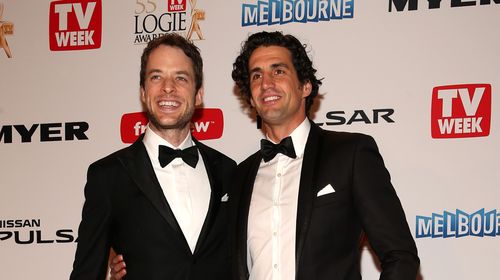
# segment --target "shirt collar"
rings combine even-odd
[[[158,159],[159,151],[159,146],[164,145],[174,149],[184,149],[189,147],[194,146],[194,142],[193,142],[191,134],[189,133],[179,146],[175,147],[170,143],[154,132],[148,125],[144,135],[143,142],[150,157],[154,159]]]
[[[298,157],[302,157],[304,153],[305,147],[311,126],[310,122],[308,118],[305,118],[303,122],[297,127],[296,127],[290,135],[291,136],[295,152],[297,156]],[[270,138],[266,136],[267,139],[274,143]]]

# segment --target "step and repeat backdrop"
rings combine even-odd
[[[255,151],[262,136],[250,111],[237,97],[230,74],[233,62],[248,34],[263,30],[278,30],[295,35],[305,44],[323,82],[313,120],[327,130],[354,131],[372,135],[376,139],[402,203],[421,258],[420,280],[456,279],[500,279],[500,127],[499,123],[500,55],[500,0],[238,0],[66,0],[56,1],[0,0],[0,279],[67,279],[71,270],[82,206],[86,171],[90,163],[133,142],[146,126],[139,98],[139,72],[141,52],[150,39],[174,31],[194,41],[201,51],[205,65],[205,101],[192,125],[193,133],[206,144],[222,151],[239,162]],[[379,269],[369,247],[363,247],[362,260],[363,279],[378,279]]]

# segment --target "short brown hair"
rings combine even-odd
[[[176,47],[182,50],[186,56],[191,59],[195,76],[195,87],[197,92],[200,89],[203,83],[203,62],[200,53],[199,48],[192,43],[183,37],[175,33],[168,33],[167,35],[161,36],[150,41],[143,51],[141,58],[140,83],[141,88],[144,88],[145,84],[146,73],[146,69],[149,58],[150,53],[157,48],[162,45]]]

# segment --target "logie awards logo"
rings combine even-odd
[[[133,40],[134,44],[145,44],[154,39],[171,32],[175,32],[191,41],[200,40],[205,40],[199,22],[205,20],[205,11],[197,8],[197,0],[136,0],[136,6],[134,18],[134,31]]]
[[[12,35],[14,31],[14,26],[12,22],[5,21],[3,20],[4,4],[0,2],[0,48],[3,48],[8,58],[12,58],[12,54],[6,38],[6,35]]]

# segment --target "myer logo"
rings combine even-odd
[[[475,137],[488,136],[490,132],[491,106],[491,84],[463,84],[461,85],[452,85],[435,87],[432,94],[431,125],[432,138],[452,138]]]
[[[102,7],[101,0],[64,0],[62,1],[54,1],[50,4],[49,25],[49,32],[50,50],[55,51],[92,49],[100,48],[101,44],[102,22]]]
[[[192,135],[198,140],[217,139],[222,137],[224,122],[222,110],[215,108],[202,108],[200,109],[196,109],[192,119],[191,127]],[[120,129],[121,133],[121,139],[123,143],[133,143],[145,131],[148,120],[146,112],[137,112],[135,113],[128,113],[123,115],[121,119]]]
[[[89,128],[89,124],[86,122],[68,122],[64,123],[46,123],[26,125],[22,124],[10,125],[0,125],[0,143],[4,143],[7,144],[15,142],[27,143],[36,142],[72,141],[77,140],[87,140],[89,139],[86,133]]]

